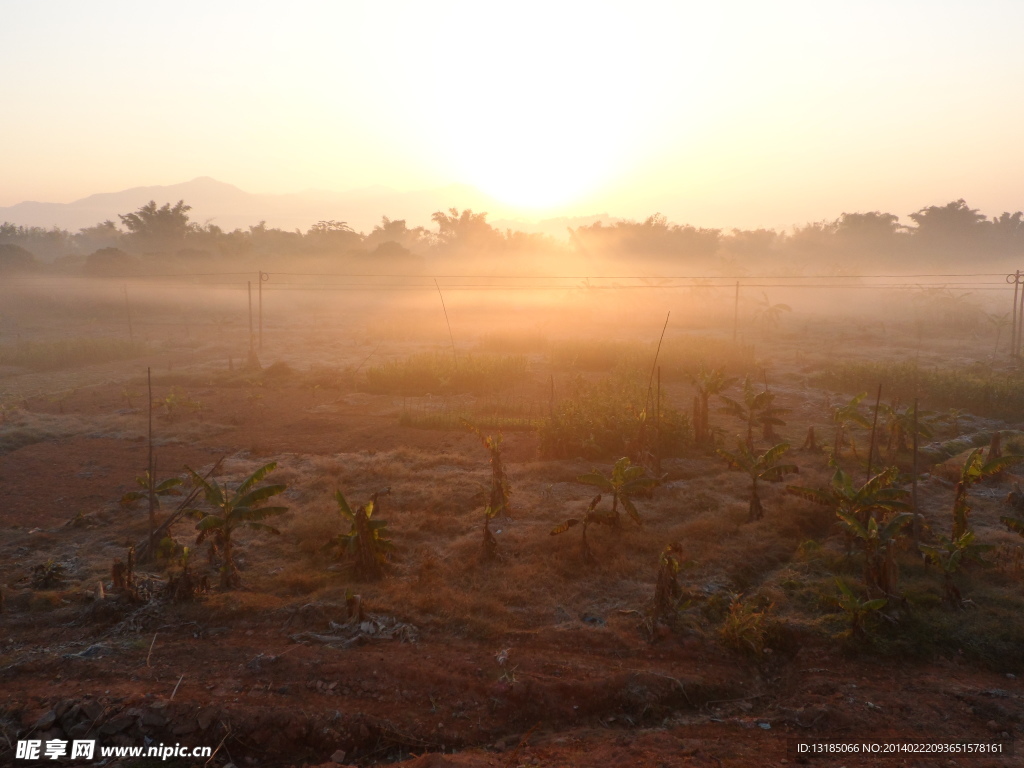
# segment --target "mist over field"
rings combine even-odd
[[[1024,730],[1024,159],[1021,149],[1024,4],[1000,0],[960,3],[661,2],[371,3],[80,3],[7,3],[0,32],[0,470],[0,765],[104,765],[108,768],[336,768],[759,767],[821,760],[858,768],[889,752],[895,764],[1010,766]]]

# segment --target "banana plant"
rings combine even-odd
[[[835,577],[835,581],[840,591],[840,595],[837,601],[839,606],[849,618],[850,624],[850,636],[857,639],[866,639],[865,623],[867,618],[881,610],[888,602],[886,598],[860,599],[850,586],[839,577]]]
[[[195,509],[189,510],[189,514],[200,517],[196,527],[199,532],[196,542],[197,546],[207,539],[212,539],[213,548],[219,551],[223,560],[220,571],[222,588],[229,589],[239,586],[240,580],[234,562],[232,544],[232,536],[236,528],[242,527],[273,534],[280,534],[279,530],[263,522],[267,518],[283,514],[288,508],[284,506],[262,506],[266,500],[285,491],[287,486],[283,484],[257,486],[260,482],[278,466],[275,461],[258,468],[232,491],[226,485],[222,487],[215,479],[208,481],[190,468],[186,467],[194,485],[201,489],[207,503],[213,511]]]
[[[783,303],[775,304],[771,303],[766,293],[762,292],[763,300],[758,302],[758,308],[755,314],[755,321],[759,321],[762,325],[762,335],[766,336],[773,330],[779,326],[783,312],[792,312],[792,308],[788,305]]]
[[[599,512],[595,509],[602,499],[602,495],[598,494],[591,501],[586,512],[582,518],[570,518],[550,531],[550,535],[559,535],[578,525],[582,525],[582,533],[581,554],[583,562],[589,565],[594,564],[595,560],[587,539],[587,530],[589,525],[598,524],[612,526],[616,525],[616,518],[609,512]]]
[[[497,541],[490,529],[490,521],[500,515],[506,518],[511,518],[511,507],[510,503],[511,487],[501,453],[502,435],[490,436],[483,434],[477,427],[464,418],[463,423],[478,437],[489,453],[492,473],[489,501],[484,510],[483,541],[483,560],[493,560],[498,558]]]
[[[884,596],[896,594],[898,571],[895,559],[895,549],[898,538],[913,518],[911,513],[897,513],[881,521],[873,516],[869,518],[866,525],[862,525],[857,516],[849,512],[838,512],[840,521],[846,532],[863,550],[865,558],[865,566],[864,577],[869,593],[879,593]]]
[[[654,628],[660,623],[671,627],[679,613],[690,604],[683,601],[683,589],[678,581],[678,575],[683,566],[682,556],[684,551],[679,543],[671,543],[664,548],[659,558],[659,566],[656,584],[654,601],[650,618],[651,637],[654,637]]]
[[[775,395],[766,389],[758,393],[749,377],[745,377],[743,387],[743,402],[720,394],[719,397],[725,404],[721,411],[737,418],[746,423],[746,446],[748,451],[753,452],[754,448],[753,434],[754,426],[759,424],[770,434],[772,425],[783,425],[786,423],[776,417],[785,410],[773,406]]]
[[[377,580],[383,576],[383,566],[386,562],[388,552],[393,549],[393,544],[388,537],[387,522],[379,518],[374,518],[374,514],[378,509],[378,497],[390,493],[390,487],[373,494],[369,502],[358,509],[353,510],[340,490],[336,491],[335,498],[339,513],[350,525],[350,530],[337,536],[328,543],[327,548],[337,548],[343,557],[349,559],[353,566],[355,576],[360,579]]]
[[[993,549],[993,545],[975,543],[975,532],[969,531],[952,540],[939,536],[939,545],[919,545],[922,553],[928,562],[937,566],[943,575],[945,600],[955,607],[961,608],[965,605],[962,595],[954,580],[955,574],[959,572],[967,562],[973,562],[983,566],[990,566],[989,562],[982,558],[983,553]]]
[[[693,425],[695,442],[698,447],[713,446],[713,433],[709,423],[709,401],[711,396],[720,394],[734,384],[738,379],[725,377],[720,369],[707,369],[702,360],[696,374],[691,374],[690,379],[697,389],[697,395],[695,399]]]
[[[159,510],[161,497],[182,495],[179,488],[183,483],[182,478],[170,478],[157,484],[152,482],[148,469],[144,474],[136,477],[134,482],[141,490],[130,491],[123,495],[120,501],[121,506],[127,507],[136,501],[148,499],[151,489],[155,499],[155,508]]]
[[[622,457],[614,464],[610,478],[596,469],[577,478],[577,482],[596,487],[604,493],[612,493],[612,503],[611,514],[616,527],[621,526],[621,518],[618,507],[620,502],[629,516],[639,527],[642,523],[632,498],[648,491],[657,484],[657,479],[647,476],[645,467],[641,465],[632,465],[628,457]]]
[[[969,497],[969,490],[971,486],[986,478],[995,476],[1004,470],[1024,460],[1024,456],[1016,455],[999,456],[987,461],[984,449],[976,448],[968,456],[961,471],[960,478],[956,485],[953,508],[953,518],[952,539],[957,540],[970,530],[969,519],[971,508]]]
[[[882,430],[887,439],[886,452],[888,462],[895,462],[898,453],[910,451],[908,440],[913,439],[915,419],[914,407],[910,406],[900,409],[898,401],[891,404],[880,404],[880,414],[882,418]],[[928,422],[933,415],[931,412],[918,411],[916,417],[918,437],[928,440],[932,440],[933,434]]]
[[[820,505],[834,508],[837,515],[850,514],[861,526],[866,526],[870,518],[889,513],[905,511],[911,507],[905,501],[909,496],[909,491],[892,487],[898,476],[898,470],[894,467],[887,468],[875,475],[860,487],[854,486],[852,477],[837,466],[828,489],[814,489],[797,486],[787,486],[786,492]]]
[[[866,391],[854,397],[846,404],[833,406],[830,415],[835,428],[835,436],[833,448],[833,456],[837,459],[839,458],[843,441],[852,425],[860,426],[866,429],[871,427],[871,423],[860,410],[860,404],[867,395]],[[851,437],[850,444],[856,456],[856,447]]]
[[[763,517],[764,511],[758,490],[758,481],[779,482],[788,474],[795,474],[800,471],[796,465],[779,463],[780,457],[789,450],[789,443],[780,443],[760,454],[755,454],[741,441],[737,441],[737,451],[733,452],[720,449],[716,452],[727,461],[731,468],[747,472],[751,479],[751,498],[749,506],[748,522],[759,520]]]

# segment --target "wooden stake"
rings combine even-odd
[[[918,484],[918,399],[915,397],[914,406],[913,431],[913,455],[912,478],[911,503],[914,515],[914,523],[913,532],[915,549],[920,544],[920,522],[918,506],[917,488]]]
[[[873,455],[874,453],[876,429],[877,425],[878,414],[880,407],[880,399],[882,386],[880,382],[878,389],[870,442],[867,460],[867,479],[870,480],[871,476]]]
[[[253,314],[252,309],[251,281],[247,281],[248,293],[248,311],[249,333],[249,346],[250,360],[252,359],[254,352]]]
[[[734,314],[734,324],[733,341],[736,342],[738,330],[738,306],[739,300],[740,282],[736,280],[735,289]]]
[[[176,684],[169,699],[170,702],[174,697],[179,686],[183,679],[184,675],[183,674],[179,677],[179,681]]]
[[[270,276],[266,273],[259,271],[259,278],[258,303],[258,347],[262,352],[263,346],[263,322],[262,299],[262,286],[263,282],[268,281]]]
[[[453,357],[456,373],[457,371],[457,358],[454,338],[447,313],[442,293],[436,278],[434,278],[435,285],[438,291],[447,325],[449,332],[453,353]]]
[[[129,332],[131,345],[134,346],[134,338],[132,320],[129,301],[128,299],[127,288],[126,284],[123,285],[123,289],[126,311],[128,328]]]
[[[155,489],[155,473],[153,449],[153,401],[151,375],[151,368],[147,368],[148,417],[148,459],[147,463],[148,483],[149,527],[150,532],[149,551],[151,557],[155,550],[155,532],[156,528],[155,519],[156,500]]]

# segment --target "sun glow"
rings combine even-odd
[[[666,71],[670,62],[681,55],[672,39],[660,39],[661,31],[652,32],[648,21],[606,6],[579,15],[571,8],[527,3],[511,16],[504,11],[485,21],[479,6],[463,7],[444,19],[442,40],[428,68],[436,100],[426,107],[427,131],[443,165],[459,180],[475,186],[507,204],[529,208],[549,208],[579,202],[613,183],[645,154],[651,129],[665,100],[657,81],[640,76],[641,70]],[[693,86],[685,77],[676,86],[684,93]],[[442,98],[436,99],[437,83],[444,83]],[[696,49],[690,46],[682,56],[696,56]]]

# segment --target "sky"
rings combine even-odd
[[[210,176],[252,192],[343,191],[377,184],[405,191],[469,184],[509,206],[503,213],[537,218],[600,213],[639,219],[660,211],[675,222],[718,227],[787,227],[858,211],[883,210],[900,215],[960,198],[989,215],[1024,208],[1024,98],[1019,94],[1024,67],[1024,2],[826,2],[646,2],[454,2],[450,0],[350,2],[192,2],[165,3],[4,0],[0,39],[0,207],[28,200],[68,202],[91,194]]]

